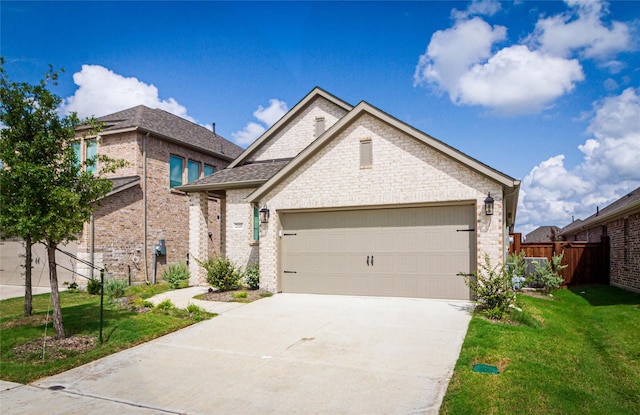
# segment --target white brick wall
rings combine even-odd
[[[267,204],[271,212],[270,223],[261,227],[260,256],[261,288],[277,291],[277,271],[279,238],[277,234],[281,227],[277,211],[285,209],[302,209],[388,205],[475,201],[477,213],[477,260],[481,261],[487,252],[495,265],[501,263],[505,247],[504,238],[503,201],[500,185],[374,118],[366,114],[315,155],[303,168],[299,168],[260,201],[260,205]],[[373,164],[371,168],[361,169],[359,152],[360,138],[371,137],[373,145]],[[494,216],[484,215],[484,201],[489,191],[495,200]],[[228,215],[234,210],[250,209],[249,204],[232,206],[227,198]],[[240,259],[249,255],[234,252],[242,246],[231,249]]]
[[[324,98],[320,97],[313,102],[298,116],[294,119],[268,143],[261,148],[251,157],[251,161],[268,160],[294,157],[311,143],[315,138],[315,121],[317,117],[324,117],[325,129],[328,130],[340,118],[346,114],[345,110],[337,106]]]
[[[189,285],[194,286],[206,284],[206,273],[203,268],[199,266],[196,259],[203,261],[207,259],[208,255],[208,199],[205,192],[200,193],[193,193],[189,195],[189,256],[190,254],[189,268],[190,274]]]
[[[226,224],[225,231],[226,235],[225,248],[225,253],[226,257],[236,264],[245,267],[250,264],[258,261],[258,244],[253,241],[253,206],[246,202],[246,197],[256,189],[250,187],[249,189],[229,190],[226,193]]]

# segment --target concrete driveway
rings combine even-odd
[[[193,414],[437,414],[470,320],[471,303],[463,301],[284,294],[278,295],[229,310],[213,319],[28,386],[21,386],[4,383],[0,398],[2,414],[28,414],[40,412],[52,414],[120,413],[133,414],[170,413]]]

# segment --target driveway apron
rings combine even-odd
[[[382,414],[437,413],[468,327],[472,305],[465,301],[293,294],[279,294],[225,312],[219,316],[139,346],[27,386],[8,388],[0,393],[3,413],[33,413],[39,406],[48,413],[76,413],[69,409],[75,407],[80,414],[91,408],[93,413],[269,414]]]

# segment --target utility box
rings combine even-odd
[[[158,244],[155,244],[154,248],[157,256],[165,256],[166,254],[166,244],[164,239],[160,239]]]

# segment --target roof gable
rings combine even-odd
[[[298,117],[311,105],[319,99],[323,99],[337,107],[342,109],[346,112],[352,110],[352,106],[318,87],[316,87],[300,101],[277,122],[258,138],[235,160],[227,168],[233,168],[251,160],[253,156],[257,154],[266,147],[274,140],[278,138],[278,134],[290,125],[292,121]],[[277,157],[282,159],[282,156]]]
[[[366,113],[399,130],[418,141],[455,160],[473,170],[499,183],[504,187],[513,188],[516,193],[518,191],[520,182],[472,158],[461,152],[391,116],[366,102],[362,101],[346,115],[314,141],[287,165],[275,174],[259,188],[248,197],[248,202],[256,202],[294,171],[308,160],[317,152],[340,134],[344,130],[354,123],[360,116]],[[515,205],[512,208],[515,213]]]

